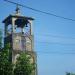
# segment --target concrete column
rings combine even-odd
[[[34,49],[34,40],[33,29],[32,22],[33,21],[29,20],[30,28],[30,32],[31,44],[31,48],[33,52]]]
[[[12,19],[12,33],[16,32],[15,31],[15,20],[17,19],[13,18]]]
[[[24,28],[21,28],[21,32],[25,33],[24,32]]]
[[[29,20],[30,28],[30,35],[33,35],[33,29],[32,22],[33,21]]]

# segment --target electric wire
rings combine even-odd
[[[36,9],[33,8],[22,4],[11,1],[7,0],[4,0],[4,1],[17,5],[21,6],[34,11],[42,13],[49,15],[55,16],[56,17],[61,18],[66,20],[75,21],[74,19],[68,18],[61,16],[51,13],[50,13]]]
[[[17,5],[21,6],[34,11],[42,13],[49,15],[50,15],[60,18],[68,20],[75,21],[74,19],[68,18],[61,16],[59,16],[55,14],[50,13],[36,9],[29,7],[25,5],[14,2],[8,0],[4,0],[4,1]],[[41,51],[36,51],[38,55],[39,53],[42,54],[61,54],[59,55],[64,54],[68,54],[75,55],[74,51],[73,53],[71,52],[72,53],[64,52],[49,52],[51,51],[47,52]],[[57,36],[56,35],[56,37],[57,37]]]
[[[35,41],[37,45],[38,43],[42,44],[47,45],[52,45],[50,44],[55,45],[64,45],[65,46],[66,45],[71,46],[75,46],[75,43],[68,43],[62,42],[64,43],[60,42],[49,42],[45,41],[47,42],[41,41]]]
[[[36,33],[38,35],[41,36],[52,37],[57,38],[68,39],[74,39],[75,41],[75,37],[71,37],[62,35],[50,34],[41,34],[39,35],[39,32],[38,34]]]
[[[39,55],[40,54],[49,54],[47,55],[52,54],[64,55],[75,55],[75,52],[59,52],[55,51],[57,52],[53,51],[55,52],[47,51],[37,51],[35,52]]]

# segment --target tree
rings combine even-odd
[[[2,33],[0,29],[0,51],[2,47]]]
[[[0,29],[0,74],[3,75],[12,75],[13,64],[9,61],[9,52],[10,48],[9,44],[5,45],[4,49],[3,47],[2,49],[2,31]]]
[[[0,74],[3,75],[12,75],[13,65],[11,61],[9,61],[9,48],[10,50],[9,45],[7,45],[1,50],[0,55]]]
[[[66,75],[75,75],[75,73],[73,73],[67,72]]]
[[[14,75],[31,75],[33,71],[35,68],[35,64],[31,63],[31,56],[26,53],[21,53],[19,57],[17,58],[16,65],[14,71]]]
[[[70,75],[69,71],[68,73],[67,71],[66,75]]]
[[[2,49],[2,35],[1,34],[3,33],[0,32],[0,75],[31,75],[33,71],[35,68],[35,64],[33,63],[31,63],[31,56],[26,53],[22,52],[24,53],[21,53],[17,59],[16,63],[13,65],[11,60],[10,62],[10,59],[11,49],[9,44],[5,45],[4,49],[3,47]]]

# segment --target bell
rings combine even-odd
[[[27,23],[26,26],[27,27],[28,27]]]

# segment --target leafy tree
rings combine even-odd
[[[73,73],[67,72],[66,75],[75,75],[75,73]]]
[[[19,57],[17,58],[16,65],[14,71],[14,75],[32,75],[32,73],[35,68],[35,64],[31,63],[31,56],[25,53],[21,53]]]
[[[0,75],[31,75],[33,71],[35,68],[35,64],[31,63],[31,56],[26,53],[21,53],[17,59],[16,63],[15,64],[14,66],[10,60],[10,55],[11,51],[10,53],[11,50],[9,44],[7,44],[3,49],[2,46],[2,38],[1,34],[2,34],[0,31]]]
[[[2,47],[2,33],[0,29],[0,51]]]
[[[67,71],[66,75],[70,75],[69,71],[68,73]]]
[[[3,48],[2,47],[2,33],[0,29],[0,75],[12,75],[12,71],[13,67],[12,63],[9,61],[9,50],[10,48],[9,44],[7,45]]]
[[[3,75],[12,75],[13,66],[11,62],[10,60],[9,62],[9,46],[7,45],[1,50],[0,55],[0,74]]]

